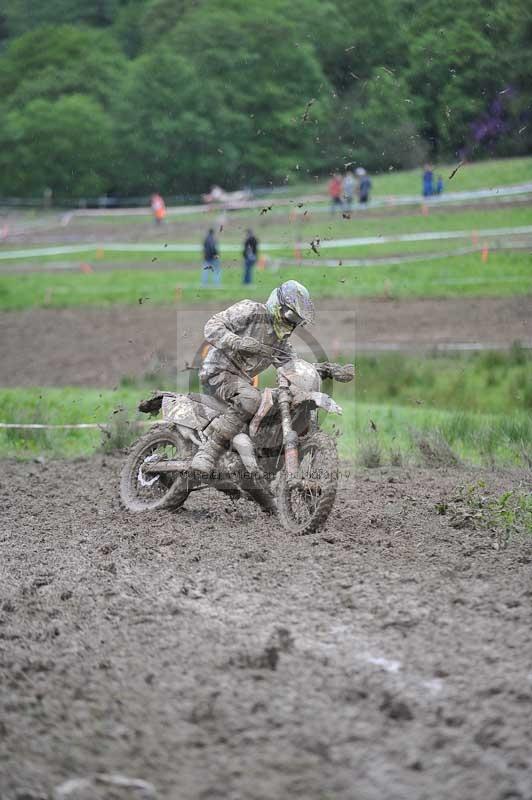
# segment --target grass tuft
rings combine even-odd
[[[141,432],[141,427],[138,422],[134,420],[130,420],[127,409],[121,407],[113,411],[106,426],[101,427],[102,436],[101,445],[101,451],[107,454],[117,453],[126,449],[138,438]]]
[[[381,447],[377,438],[373,436],[367,438],[359,443],[357,451],[357,461],[359,465],[369,469],[374,469],[380,467],[383,461],[383,455]]]
[[[420,454],[424,465],[431,468],[457,467],[462,463],[454,452],[440,431],[434,431],[422,433],[413,429],[411,432],[412,439]]]

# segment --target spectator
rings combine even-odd
[[[360,204],[365,204],[369,202],[370,196],[370,192],[372,184],[370,179],[365,169],[361,168],[357,172],[359,179],[358,190],[359,196],[359,200]]]
[[[338,174],[334,174],[329,183],[328,190],[331,201],[331,214],[334,214],[335,210],[342,210],[342,195],[343,189],[341,176]]]
[[[343,180],[343,193],[345,208],[346,212],[350,212],[352,208],[354,192],[355,190],[355,179],[353,175],[352,171],[347,171],[345,176]]]
[[[252,280],[253,268],[257,262],[258,252],[258,240],[254,235],[252,230],[248,228],[246,239],[244,243],[243,253],[244,263],[244,267],[243,284],[251,284]]]
[[[166,207],[163,199],[158,193],[154,193],[151,198],[151,207],[156,225],[160,225],[164,221],[166,214]]]
[[[433,179],[433,173],[432,168],[430,164],[426,164],[424,168],[423,177],[422,191],[423,197],[430,197],[434,194]]]
[[[204,258],[201,282],[202,286],[207,286],[209,277],[209,272],[212,272],[214,285],[219,287],[221,279],[221,271],[218,245],[214,235],[214,229],[210,228],[206,237],[203,243],[203,248]]]
[[[437,195],[441,195],[443,192],[443,179],[441,175],[439,176],[438,177],[435,192]]]

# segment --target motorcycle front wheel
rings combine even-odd
[[[277,491],[277,509],[280,522],[286,530],[300,535],[314,532],[325,524],[335,501],[338,478],[338,458],[335,440],[323,431],[318,431],[299,441],[299,469],[295,480],[288,480],[285,468],[281,471]]]
[[[151,511],[161,509],[177,509],[184,503],[189,493],[187,478],[173,472],[156,474],[145,471],[147,465],[166,461],[182,461],[191,457],[190,446],[174,428],[164,425],[156,425],[133,445],[122,468],[120,487],[120,498],[123,506],[131,512]]]

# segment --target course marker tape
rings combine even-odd
[[[68,424],[46,424],[34,423],[30,424],[18,423],[4,423],[0,422],[0,428],[6,429],[106,429],[110,427],[109,423],[90,423]],[[155,421],[142,421],[134,422],[135,425],[148,426],[161,422],[161,420],[157,420]]]
[[[0,250],[0,260],[10,260],[26,258],[37,258],[45,256],[58,256],[66,254],[81,254],[92,253],[98,250],[127,253],[154,253],[159,252],[170,253],[174,252],[195,253],[201,251],[201,246],[191,243],[187,244],[129,243],[101,243],[84,244],[17,250]],[[323,239],[320,246],[322,250],[338,248],[370,245],[389,244],[400,242],[418,242],[459,239],[471,239],[471,230],[457,230],[455,231],[438,231],[403,234],[332,239]],[[525,234],[532,234],[532,225],[526,226],[491,228],[476,231],[479,237],[519,236]],[[289,249],[290,245],[286,242],[272,243],[265,242],[260,246],[263,251]],[[226,243],[223,252],[235,252],[241,250],[241,245]],[[307,248],[307,243],[302,242],[303,247]]]

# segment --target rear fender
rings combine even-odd
[[[199,404],[186,395],[168,395],[163,398],[162,407],[163,421],[177,424],[178,426],[191,429],[195,431],[202,431],[218,413]]]

